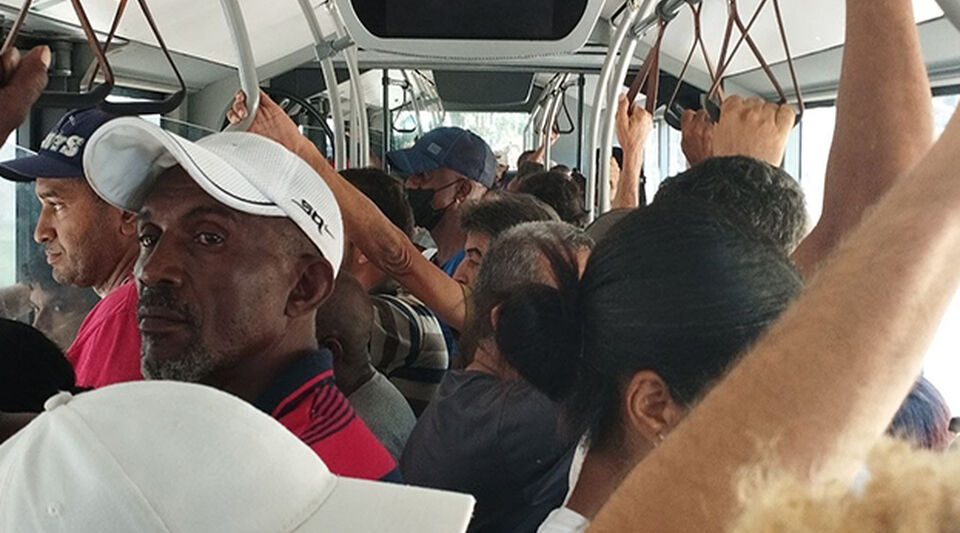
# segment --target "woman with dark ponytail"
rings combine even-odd
[[[506,296],[499,308],[496,339],[500,353],[527,381],[563,406],[563,424],[573,435],[584,435],[588,450],[579,479],[566,507],[554,510],[539,530],[552,533],[582,531],[633,465],[661,443],[691,408],[761,332],[775,320],[801,288],[801,278],[787,257],[772,241],[706,203],[693,199],[680,199],[636,211],[616,225],[594,249],[581,279],[558,275],[558,288],[536,284]],[[551,261],[554,272],[570,270]]]
[[[468,493],[477,498],[469,533],[532,532],[563,501],[568,489],[568,476],[578,436],[561,431],[559,405],[517,376],[519,372],[499,355],[494,335],[499,305],[514,292],[532,283],[544,286],[576,284],[580,263],[584,263],[593,242],[581,230],[562,222],[532,222],[516,226],[501,234],[490,246],[475,281],[462,346],[469,359],[466,368],[448,370],[432,403],[425,409],[408,441],[400,462],[405,483]],[[540,349],[550,352],[562,346],[563,337],[544,338]],[[572,308],[563,304],[556,309]]]

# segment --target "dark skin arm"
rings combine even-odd
[[[335,195],[341,211],[347,236],[373,263],[422,301],[442,320],[455,329],[463,330],[466,314],[466,304],[462,286],[423,256],[406,235],[388,220],[371,200],[337,173],[313,143],[303,136],[286,113],[266,95],[262,93],[258,113],[249,130],[275,140],[302,158],[321,175]],[[228,116],[233,123],[241,120],[246,114],[245,100],[240,92],[235,100],[233,108]]]
[[[31,413],[0,413],[0,443],[4,442],[32,421],[38,415]]]
[[[17,49],[11,48],[0,59],[0,104],[0,140],[5,140],[25,119],[29,111],[47,84],[47,70],[51,61],[51,52],[47,46],[38,46],[22,57]]]

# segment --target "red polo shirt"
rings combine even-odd
[[[97,388],[121,382],[141,380],[140,355],[141,343],[137,319],[138,296],[135,282],[131,278],[112,291],[93,307],[84,320],[73,342],[67,351],[67,357],[74,367],[77,386]]]
[[[334,474],[348,477],[377,480],[400,481],[399,471],[393,458],[357,415],[335,384],[332,366],[332,354],[324,350],[306,354],[295,361],[252,403],[259,409],[269,414],[313,449]]]

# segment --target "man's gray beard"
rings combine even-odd
[[[178,359],[165,358],[159,359],[146,357],[147,341],[145,339],[141,351],[141,370],[145,379],[152,380],[168,380],[195,383],[201,382],[215,370],[220,364],[219,355],[199,344],[190,344]]]

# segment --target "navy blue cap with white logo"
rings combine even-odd
[[[406,174],[414,174],[432,171],[440,167],[447,167],[489,188],[494,184],[497,164],[496,158],[487,143],[473,132],[456,127],[441,127],[430,131],[418,140],[412,148],[392,151],[387,154],[388,159],[398,172]]]
[[[41,178],[83,178],[83,152],[88,139],[101,125],[116,117],[95,107],[81,110],[72,110],[66,114],[43,140],[37,155],[12,160],[0,163],[0,176],[8,180],[25,182]]]

